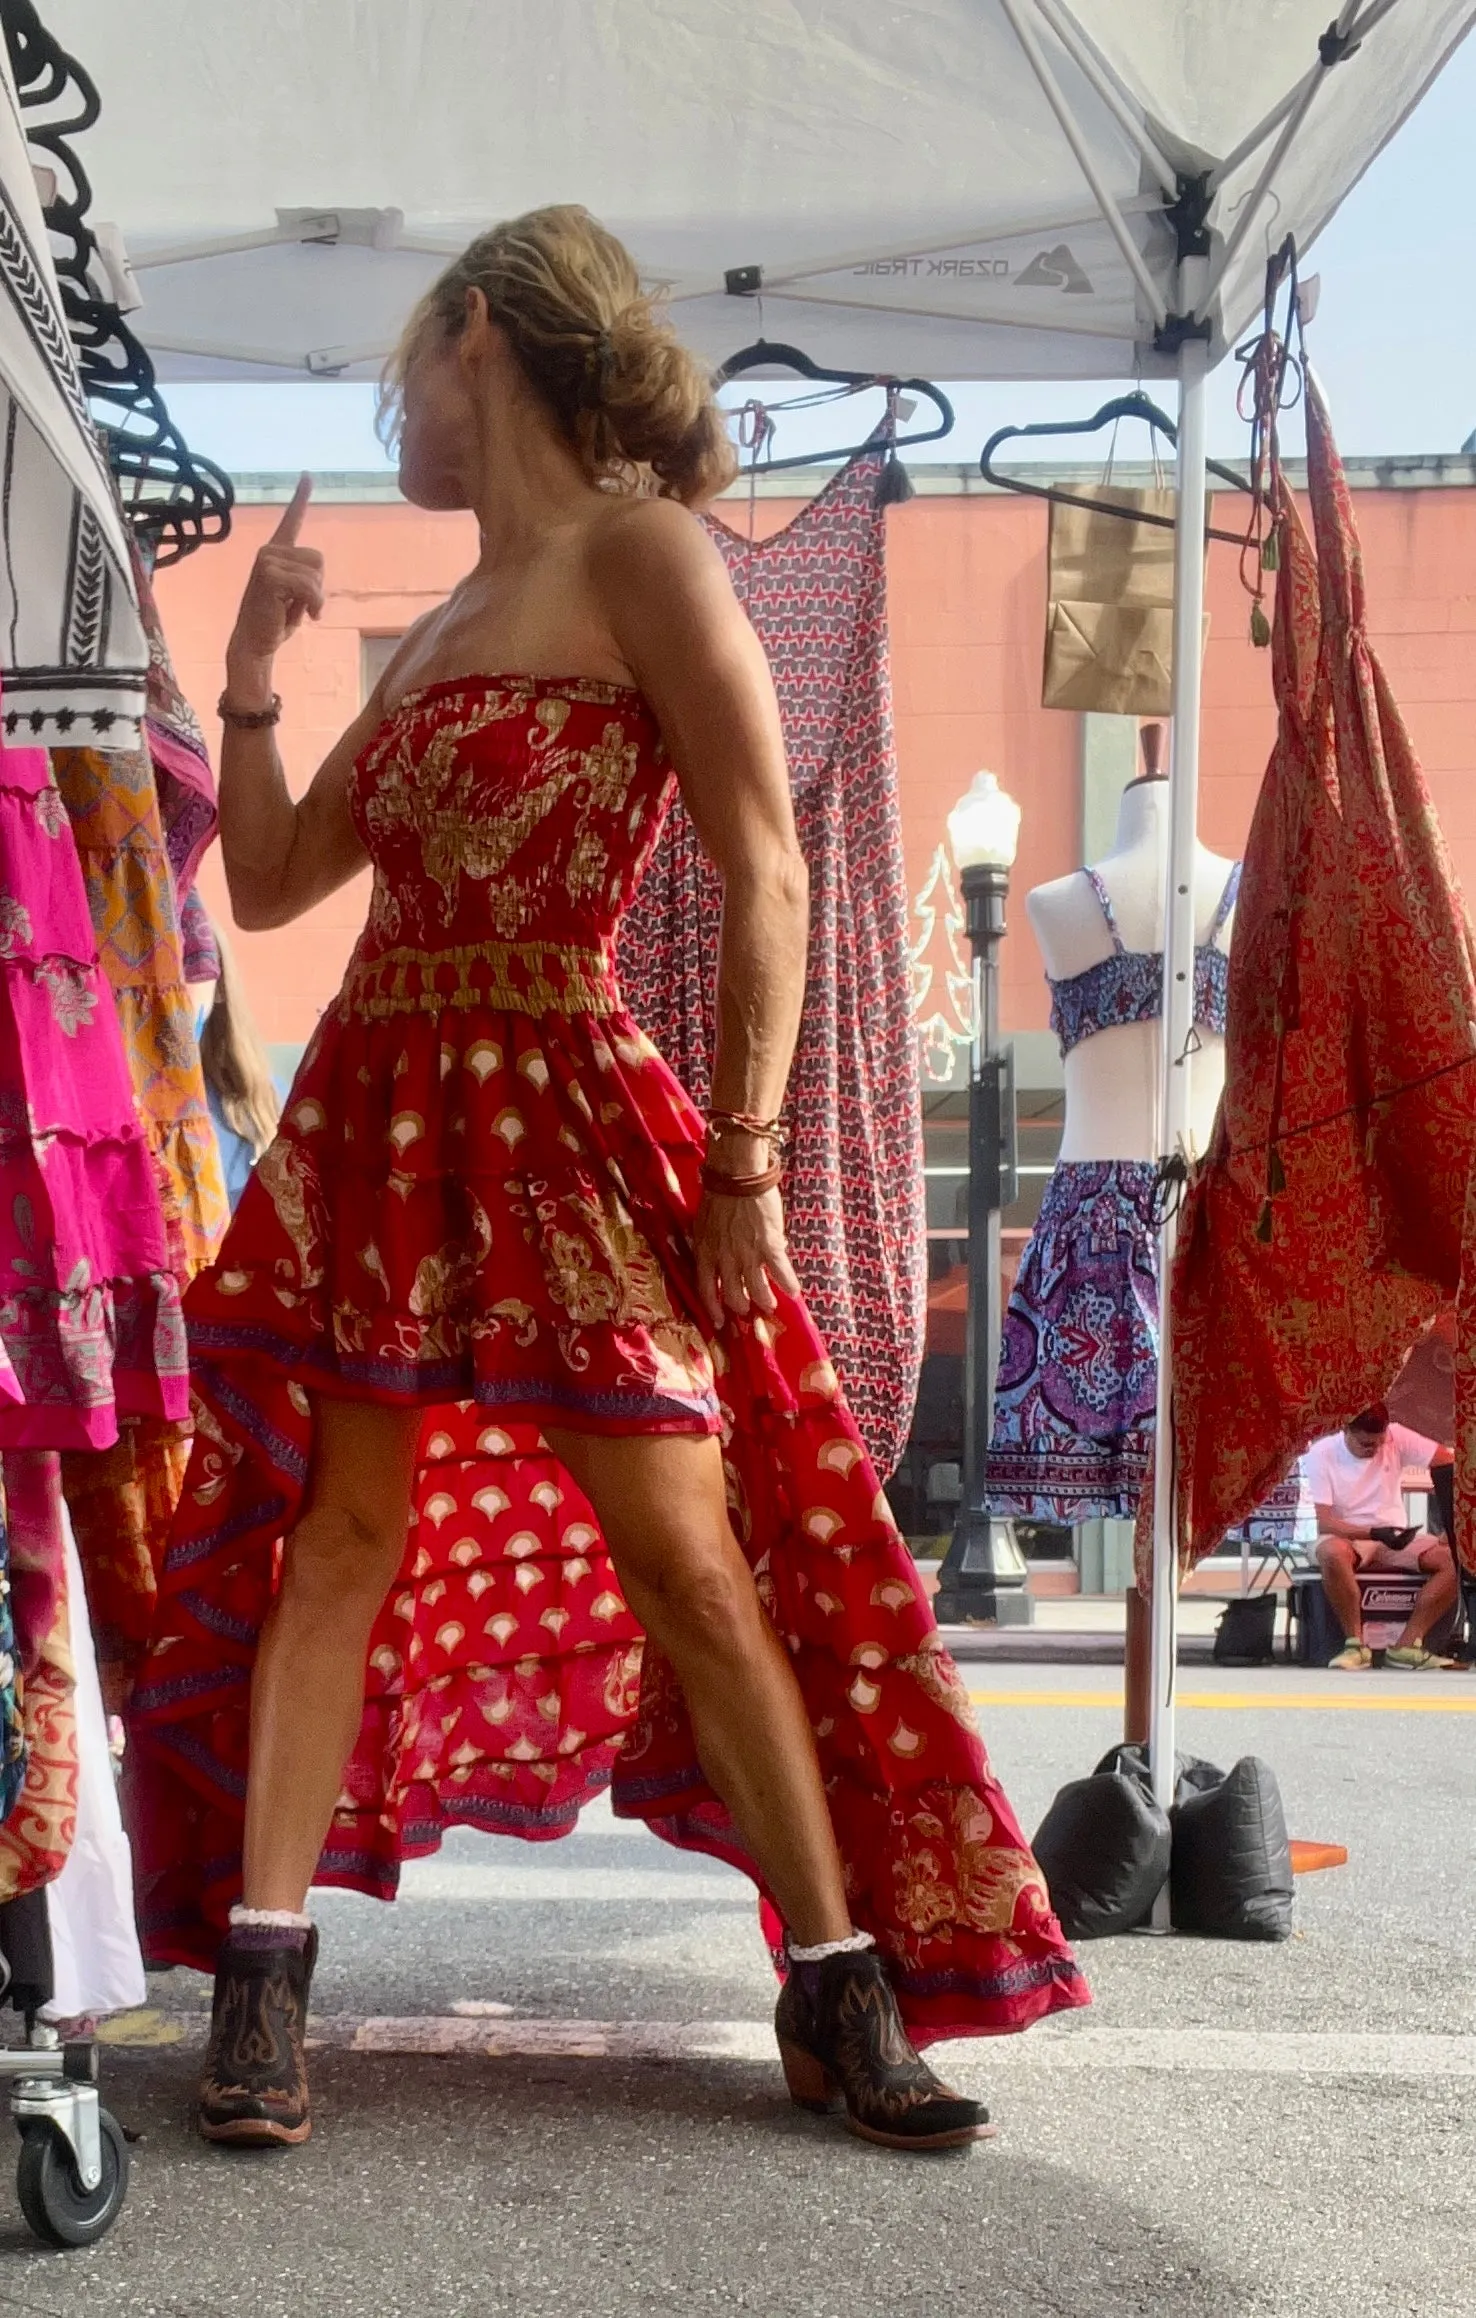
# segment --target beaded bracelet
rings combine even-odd
[[[788,1141],[788,1135],[781,1119],[763,1120],[753,1115],[719,1110],[709,1112],[707,1123],[709,1134],[717,1137],[725,1133],[736,1133],[767,1141],[782,1148]]]
[[[267,708],[253,711],[239,709],[231,705],[227,694],[223,692],[217,706],[217,714],[223,723],[236,729],[248,731],[262,730],[274,726],[280,721],[283,711],[281,695],[274,692]]]
[[[766,1170],[750,1176],[732,1176],[705,1163],[701,1170],[700,1180],[705,1190],[715,1196],[741,1199],[756,1198],[773,1189],[782,1181],[784,1170],[782,1164],[775,1162]]]

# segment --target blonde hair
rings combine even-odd
[[[213,1005],[200,1034],[199,1049],[204,1078],[217,1097],[229,1127],[250,1147],[254,1162],[275,1136],[282,1107],[264,1047],[246,1005],[234,959],[222,930],[214,928],[220,966]]]
[[[643,287],[635,263],[623,244],[579,205],[553,205],[497,225],[473,241],[420,300],[386,369],[380,393],[380,434],[391,445],[399,436],[407,371],[428,343],[457,336],[465,324],[467,292],[478,288],[486,298],[490,319],[503,330],[530,384],[548,407],[593,482],[631,492],[648,489],[688,504],[710,497],[733,479],[738,464],[708,371],[682,345]]]

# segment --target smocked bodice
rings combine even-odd
[[[1047,981],[1052,995],[1051,1028],[1057,1035],[1063,1057],[1089,1037],[1109,1028],[1159,1019],[1162,1006],[1163,952],[1129,951],[1122,940],[1105,884],[1094,867],[1083,871],[1099,903],[1113,943],[1112,954],[1073,976]],[[1218,947],[1218,938],[1234,906],[1239,887],[1240,863],[1234,864],[1205,940],[1195,948],[1193,1021],[1197,1027],[1223,1036],[1227,1021],[1228,955]]]
[[[617,1003],[612,962],[617,930],[654,848],[673,786],[669,763],[651,710],[637,690],[595,681],[487,675],[434,685],[408,695],[358,757],[349,787],[352,818],[374,865],[372,907],[343,992],[347,1009],[377,1013],[486,1002],[530,1013],[608,1012]]]

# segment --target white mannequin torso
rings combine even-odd
[[[1063,1161],[1156,1160],[1159,1156],[1160,1026],[1154,1021],[1116,1025],[1086,1038],[1064,1058],[1065,1118],[1060,1157]],[[1158,952],[1162,947],[1169,788],[1164,780],[1140,780],[1124,789],[1114,849],[1094,865],[1111,901],[1121,941],[1128,951]],[[1112,933],[1090,881],[1080,871],[1032,890],[1025,905],[1049,976],[1054,982],[1070,978],[1114,954]],[[1224,1079],[1224,1038],[1201,1027],[1198,1049],[1190,1060],[1190,1135],[1196,1154],[1206,1149]],[[1234,864],[1201,846],[1196,851],[1195,894],[1196,941],[1205,942]],[[1217,945],[1227,949],[1233,914],[1219,930]]]

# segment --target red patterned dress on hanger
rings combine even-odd
[[[887,507],[877,499],[887,455],[883,444],[856,454],[784,528],[762,539],[744,538],[713,517],[705,519],[774,675],[798,837],[809,873],[810,921],[805,999],[790,1077],[790,1249],[806,1302],[835,1363],[863,1441],[884,1476],[898,1467],[914,1413],[926,1323],[926,1223],[917,1038],[887,634]],[[621,929],[617,972],[628,1003],[699,1106],[707,1102],[716,1041],[716,978],[723,886],[680,799],[668,815],[647,876]]]
[[[402,1858],[432,1848],[449,1822],[536,1838],[568,1832],[582,1803],[613,1780],[615,1807],[676,1842],[749,1866],[726,1813],[702,1780],[679,1688],[626,1610],[594,1514],[540,1437],[545,1420],[597,1432],[720,1435],[733,1521],[796,1669],[816,1733],[854,1913],[890,1956],[904,2012],[917,2036],[1012,2030],[1087,1998],[1025,1841],[991,1773],[971,1713],[815,1330],[799,1303],[710,1339],[696,1291],[691,1239],[704,1137],[696,1112],[621,1003],[611,967],[616,930],[657,837],[674,783],[650,710],[636,691],[603,683],[495,677],[431,686],[408,697],[358,760],[351,805],[376,872],[368,926],[221,1251],[187,1300],[199,1430],[162,1577],[159,1627],[135,1695],[131,1769],[142,1913],[154,1957],[208,1965],[238,1886],[252,1656],[274,1584],[277,1541],[296,1517],[308,1464],[313,1390],[424,1408],[416,1505],[404,1566],[371,1641],[367,1708],[318,1879],[390,1897]]]
[[[1308,1440],[1334,1431],[1389,1390],[1429,1321],[1460,1292],[1464,1313],[1476,1299],[1476,948],[1426,782],[1368,632],[1363,565],[1350,496],[1322,398],[1310,373],[1305,382],[1310,540],[1276,454],[1277,579],[1273,641],[1279,728],[1248,841],[1230,968],[1226,1083],[1213,1141],[1190,1190],[1173,1279],[1175,1444],[1182,1559],[1197,1562],[1275,1485]],[[1476,1551],[1476,1425],[1458,1419],[1457,1522],[1467,1555]],[[1476,1373],[1476,1330],[1458,1329],[1456,1407],[1463,1408],[1461,1376]],[[1139,1579],[1146,1587],[1152,1542],[1148,1491],[1138,1522]]]

